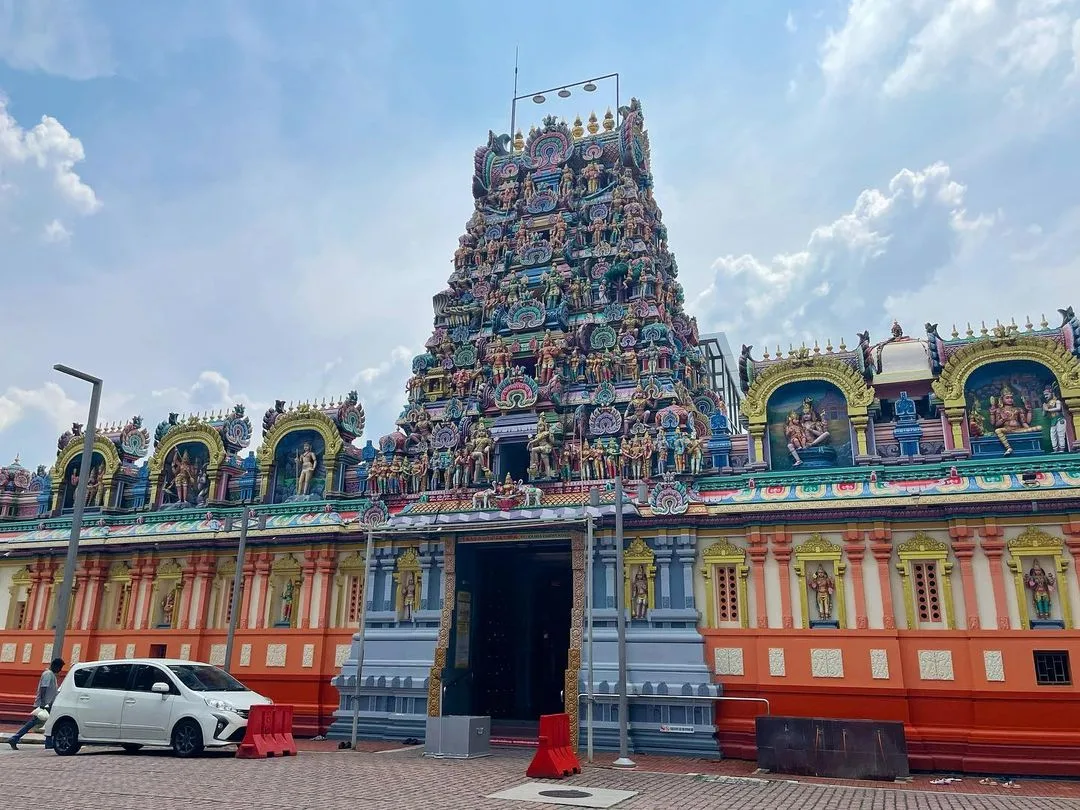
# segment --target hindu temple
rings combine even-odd
[[[529,739],[543,713],[567,712],[577,738],[584,736],[585,696],[591,691],[597,748],[613,749],[618,725],[616,623],[620,591],[625,610],[631,751],[754,758],[757,714],[898,721],[904,726],[912,768],[1080,775],[1080,694],[1071,673],[1080,550],[1080,321],[1069,307],[1056,317],[892,330],[888,336],[742,350],[732,358],[722,336],[701,335],[688,312],[654,185],[642,107],[630,105],[569,123],[549,116],[527,134],[490,135],[472,158],[473,210],[452,256],[446,289],[434,293],[432,334],[413,365],[396,424],[369,427],[359,391],[330,401],[278,402],[255,425],[242,408],[200,415],[167,414],[151,431],[140,416],[95,430],[73,605],[63,656],[69,661],[156,655],[224,664],[227,626],[238,611],[234,673],[254,689],[296,707],[297,733],[347,738],[354,706],[364,738],[423,739],[428,716],[483,715],[501,740]],[[58,439],[56,457],[30,470],[17,460],[0,471],[0,717],[22,715],[42,665],[52,657],[53,618],[86,435],[76,423]],[[623,569],[616,568],[616,513],[623,523]],[[248,510],[247,554],[237,560],[238,537]],[[357,672],[360,615],[364,615],[363,672]],[[231,598],[238,562],[243,584],[239,605]]]

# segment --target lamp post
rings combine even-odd
[[[560,98],[568,98],[571,94],[570,89],[580,87],[586,92],[595,92],[597,88],[596,82],[614,79],[615,85],[616,115],[617,117],[620,99],[619,90],[619,73],[613,73],[577,82],[522,95],[517,95],[517,68],[515,63],[515,78],[514,89],[515,95],[512,101],[511,126],[510,130],[511,148],[516,132],[516,105],[519,100],[530,99],[539,104],[543,104],[546,100],[545,94],[556,92]]]
[[[229,624],[227,633],[224,666],[225,671],[231,671],[232,655],[237,624],[240,612],[242,579],[245,562],[246,548],[250,511],[247,501],[244,501],[236,563],[232,588]]]
[[[102,379],[58,363],[53,369],[62,373],[90,383],[92,390],[79,471],[79,477],[74,498],[72,521],[61,587],[57,595],[53,647],[53,657],[62,657],[77,559],[78,549],[86,501],[87,487],[92,461],[94,440],[102,387]]]
[[[374,543],[374,525],[369,524],[367,528],[367,538],[365,550],[363,587],[358,624],[358,631],[355,637],[357,641],[357,659],[352,711],[352,721],[350,743],[351,748],[355,750],[358,732],[359,703],[360,699],[366,630],[366,607],[369,596],[368,582]]]
[[[612,765],[619,767],[634,767],[635,763],[628,757],[628,716],[626,632],[626,620],[624,554],[623,509],[623,489],[621,475],[615,475],[615,535],[617,579],[616,587],[618,674],[619,756]]]

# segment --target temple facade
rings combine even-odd
[[[435,295],[433,334],[412,366],[404,408],[387,434],[371,440],[357,391],[333,402],[277,403],[263,415],[259,445],[245,409],[194,416],[169,415],[150,433],[140,418],[96,429],[71,617],[63,655],[68,661],[164,655],[223,664],[228,623],[239,610],[233,671],[254,689],[296,706],[297,732],[347,737],[356,706],[363,737],[422,738],[428,715],[491,715],[494,737],[529,737],[540,714],[565,711],[581,735],[591,690],[597,747],[616,746],[617,595],[626,600],[630,743],[634,751],[753,757],[756,713],[904,721],[913,768],[1080,775],[1080,696],[1071,674],[1080,544],[1080,320],[1069,307],[1057,319],[908,334],[896,323],[889,337],[741,352],[723,362],[723,337],[702,336],[683,308],[683,291],[653,188],[648,137],[637,100],[615,113],[569,124],[549,118],[527,135],[490,136],[473,158],[474,212],[456,249],[447,288]],[[61,436],[52,465],[0,467],[0,717],[26,713],[42,663],[52,658],[53,619],[85,437],[77,424]],[[616,569],[615,513],[623,522],[624,568]],[[250,512],[247,554],[236,559],[243,510]],[[357,684],[357,630],[364,613],[365,661]],[[233,605],[231,583],[242,564],[241,603]]]

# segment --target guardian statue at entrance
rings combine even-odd
[[[820,564],[808,584],[809,588],[815,596],[818,621],[828,621],[832,619],[833,607],[833,596],[835,592],[835,583]]]

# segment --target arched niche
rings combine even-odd
[[[220,500],[219,483],[221,465],[227,455],[218,430],[205,423],[192,423],[172,429],[156,447],[149,463],[151,486],[151,503],[154,508],[173,509],[192,507],[205,504],[207,500]]]
[[[794,359],[773,364],[762,371],[750,387],[742,404],[742,412],[748,420],[756,462],[764,463],[770,423],[770,405],[776,393],[788,386],[819,384],[831,386],[840,392],[845,405],[845,420],[854,436],[854,454],[857,460],[869,456],[869,444],[867,434],[869,419],[868,409],[874,400],[874,390],[857,370],[843,361],[833,357],[814,356],[808,359]],[[788,454],[785,441],[783,447],[785,456],[793,463]]]
[[[954,448],[971,447],[970,439],[980,432],[993,438],[995,430],[990,419],[988,398],[996,385],[997,393],[993,395],[1001,398],[1004,387],[1028,389],[1034,385],[1038,390],[1022,395],[1032,398],[1032,423],[1041,428],[1038,451],[1030,440],[1018,443],[1032,453],[1053,449],[1050,420],[1042,409],[1044,402],[1038,380],[1049,384],[1065,406],[1062,414],[1071,424],[1071,439],[1080,434],[1080,360],[1057,342],[1035,336],[1016,335],[1008,338],[979,340],[963,347],[949,358],[933,386],[934,392],[942,402]],[[975,448],[976,453],[986,444],[989,451],[994,441],[978,441]],[[1017,397],[1015,389],[1012,393],[1015,405]],[[1013,444],[1007,432],[1006,439]],[[999,444],[999,451],[1006,449]]]
[[[86,502],[87,508],[111,507],[114,478],[121,464],[116,447],[109,439],[100,434],[95,434]],[[53,511],[73,508],[75,491],[78,482],[83,448],[83,437],[77,437],[59,454],[51,473],[53,493]]]
[[[803,380],[783,385],[774,390],[767,403],[767,426],[771,470],[813,469],[851,466],[854,462],[852,425],[848,415],[847,400],[843,391],[831,382],[819,380]]]
[[[303,407],[278,417],[270,431],[264,437],[258,453],[261,498],[263,503],[277,503],[321,499],[331,492],[339,478],[338,460],[344,447],[344,443],[334,423],[323,412]],[[299,489],[300,474],[306,465],[304,455],[309,452],[315,455],[314,469],[306,493]]]

